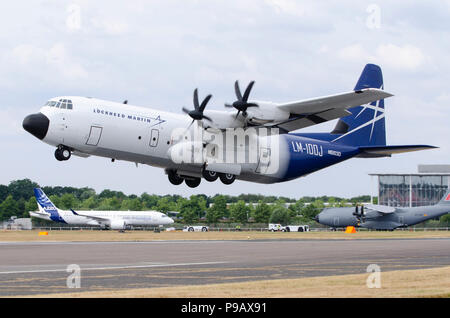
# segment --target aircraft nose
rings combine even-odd
[[[314,218],[315,221],[319,223],[321,223],[319,221],[320,217],[318,213]]]
[[[30,133],[39,139],[44,139],[47,133],[49,126],[49,118],[41,113],[37,113],[35,114],[31,114],[25,117],[23,121],[23,127],[26,131]]]

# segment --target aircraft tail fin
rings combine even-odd
[[[450,205],[450,187],[449,187],[446,192],[442,198],[438,203],[438,205]]]
[[[367,104],[348,109],[352,114],[342,118],[339,120],[331,134],[335,135],[333,142],[354,146],[381,146],[386,145],[385,118],[384,99]],[[367,64],[362,72],[358,81],[354,89],[356,92],[362,89],[371,88],[384,89],[383,78],[381,68],[377,65],[371,64]]]
[[[38,204],[39,210],[44,212],[50,215],[50,219],[54,221],[61,222],[65,222],[62,218],[57,207],[56,207],[43,191],[43,190],[39,188],[35,188],[34,191],[35,196]]]

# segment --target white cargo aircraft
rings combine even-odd
[[[368,64],[364,69],[353,91],[323,97],[284,103],[248,100],[254,82],[249,83],[243,95],[236,80],[235,86],[236,102],[224,105],[237,111],[224,111],[204,110],[212,95],[199,102],[197,88],[194,92],[194,110],[182,108],[186,115],[128,105],[127,101],[120,103],[85,97],[65,96],[52,98],[41,108],[39,113],[28,115],[23,122],[24,129],[46,143],[56,147],[55,156],[58,161],[68,160],[72,154],[83,157],[94,155],[109,158],[113,161],[122,160],[164,168],[171,184],[180,185],[183,181],[190,187],[198,186],[202,178],[212,182],[219,178],[225,184],[231,184],[236,179],[262,183],[276,183],[294,179],[354,157],[373,158],[390,156],[395,153],[435,148],[427,145],[386,146],[384,98],[393,96],[384,91],[381,69],[378,65]],[[326,133],[296,133],[292,131],[332,120],[340,118],[334,130]]]
[[[35,188],[34,191],[39,210],[34,212],[29,212],[30,216],[52,221],[75,225],[81,225],[98,226],[104,228],[116,230],[124,230],[130,226],[150,226],[169,225],[175,221],[163,213],[155,211],[81,211],[75,212],[74,210],[66,211],[58,209],[50,200],[40,188]]]

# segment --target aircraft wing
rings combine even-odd
[[[279,104],[277,106],[280,110],[287,111],[291,114],[290,119],[284,122],[276,124],[276,126],[287,131],[295,130],[343,117],[352,114],[347,109],[354,107],[371,103],[375,101],[393,96],[393,95],[380,89],[372,88],[365,89],[310,99]]]
[[[381,213],[386,214],[392,213],[396,211],[396,208],[382,205],[367,204],[366,203],[365,208],[376,211]]]
[[[106,222],[111,220],[107,218],[105,218],[94,216],[88,215],[76,212],[72,209],[71,210],[74,215],[81,216],[92,219],[93,220],[101,222]]]

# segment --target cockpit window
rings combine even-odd
[[[65,99],[61,99],[57,102],[58,101],[49,101],[43,106],[47,106],[54,107],[64,109],[73,109],[73,104],[71,100]]]

